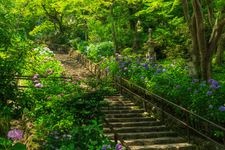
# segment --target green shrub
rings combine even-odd
[[[103,58],[107,57],[112,56],[114,52],[113,43],[109,41],[107,42],[103,42],[96,44],[91,44],[87,47],[87,51],[86,52],[88,57],[92,60],[96,62],[98,62],[102,60]]]

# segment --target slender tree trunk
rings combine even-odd
[[[200,79],[201,75],[200,69],[201,71],[200,62],[200,54],[198,46],[198,41],[196,35],[197,30],[196,27],[196,22],[194,14],[192,17],[192,20],[189,28],[191,32],[192,42],[192,47],[191,47],[189,52],[191,56],[191,61],[192,65],[191,65],[192,67],[190,69],[191,74],[190,75],[194,78]]]
[[[209,77],[208,71],[209,73],[208,63],[211,63],[207,61],[211,60],[207,57],[211,57],[208,55],[207,44],[206,46],[205,29],[204,24],[203,15],[201,11],[202,10],[201,5],[199,1],[200,0],[194,0],[192,1],[193,9],[196,21],[196,27],[197,31],[196,34],[198,43],[198,47],[200,52],[201,58],[201,77],[203,80],[207,80],[209,79],[208,75]]]
[[[114,5],[114,0],[112,2],[112,4],[110,8],[110,12],[112,19],[112,25],[111,23],[112,27],[112,35],[113,41],[115,52],[114,53],[118,52],[118,44],[117,40],[116,27],[114,17],[114,11],[113,13]]]
[[[223,59],[224,55],[222,54],[224,54],[225,46],[225,32],[223,35],[222,33],[221,39],[219,41],[216,53],[215,63],[218,65],[221,65],[223,61],[224,57]]]
[[[139,45],[138,38],[138,34],[136,24],[135,25],[133,33],[133,43],[132,48],[134,52],[137,52],[140,46]]]

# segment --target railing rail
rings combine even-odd
[[[114,84],[117,88],[122,94],[128,94],[133,97],[137,97],[138,99],[142,101],[143,106],[146,111],[154,111],[155,108],[159,114],[160,119],[163,121],[166,119],[171,119],[179,124],[183,127],[185,128],[188,137],[190,141],[190,134],[199,135],[205,138],[213,143],[218,147],[222,149],[225,149],[225,128],[213,122],[190,111],[185,108],[180,106],[145,89],[123,78],[119,77],[115,77],[114,80]],[[84,56],[82,54],[78,54],[79,58],[79,61],[93,73],[99,77],[108,75],[105,70],[103,70],[97,65],[93,63]],[[215,134],[216,132],[221,134],[221,136],[216,138]],[[95,69],[94,70],[98,70],[97,72],[93,71],[93,67]],[[115,135],[116,137],[116,133],[114,133]]]
[[[24,80],[32,80],[33,76],[29,75],[31,76],[28,75],[24,75],[26,76],[15,76],[11,78],[15,81],[15,86],[17,86],[19,88],[29,88],[29,86],[23,85],[19,85],[19,81]],[[60,80],[73,80],[72,77],[68,77],[62,76],[56,77],[42,76],[37,77],[40,79],[45,79]],[[0,87],[2,86],[6,86],[1,84],[0,83]],[[5,76],[6,78],[8,77],[6,76]],[[4,79],[3,77],[2,79]]]

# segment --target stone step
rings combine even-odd
[[[133,150],[195,150],[194,146],[192,144],[186,143],[174,143],[172,144],[156,144],[152,145],[140,146],[130,146],[130,149]]]
[[[159,121],[141,121],[139,122],[114,122],[110,123],[114,128],[117,127],[128,127],[143,126],[154,126],[161,125],[161,122]]]
[[[100,109],[105,110],[130,110],[139,109],[139,107],[135,106],[128,106],[118,105],[116,106],[105,106]]]
[[[104,118],[109,122],[133,122],[148,121],[156,121],[156,119],[151,117],[134,117],[130,118]]]
[[[137,139],[125,140],[124,142],[129,146],[141,146],[146,145],[161,144],[165,144],[170,143],[168,144],[177,143],[185,143],[186,141],[187,140],[181,137],[158,137],[160,138],[156,138],[142,139]]]
[[[175,132],[171,131],[159,131],[157,132],[140,132],[134,133],[136,132],[132,133],[118,133],[119,137],[125,140],[132,139],[137,139],[150,138],[154,138],[165,137],[169,136],[171,137],[175,137],[178,135]],[[112,133],[108,133],[110,134],[105,133],[105,135],[109,137],[111,139],[115,138],[114,137],[114,134]]]
[[[126,133],[126,132],[130,133],[133,132],[131,133],[138,132],[145,132],[160,131],[165,131],[169,129],[164,125],[160,125],[162,126],[149,126],[133,127],[126,127],[114,128],[114,130],[118,133]],[[110,128],[104,128],[104,133],[109,133],[111,132]]]
[[[102,110],[100,111],[106,114],[110,114],[111,112],[111,114],[118,113],[144,113],[144,110],[142,109],[135,109],[137,110],[133,109],[135,110],[129,109],[131,110]]]
[[[130,100],[126,99],[118,99],[120,98],[116,99],[111,99],[105,98],[104,101],[109,103],[118,102],[127,103],[125,102],[130,103],[134,103]]]
[[[136,105],[132,102],[125,102],[127,103],[123,102],[111,102],[107,105],[112,106],[122,106],[120,105],[125,106],[134,106]]]
[[[150,116],[141,108],[135,105],[132,101],[125,99],[121,96],[110,96],[105,98],[106,106],[102,107],[102,111],[105,115],[106,121],[113,127],[114,131],[118,134],[119,138],[123,139],[128,146],[129,146],[131,150],[191,150],[195,150],[193,145],[187,143],[184,138],[178,136],[175,132],[171,131],[161,122]],[[109,137],[110,140],[114,140],[114,135],[105,122],[103,125],[104,134]]]
[[[108,118],[122,118],[137,117],[144,117],[145,115],[145,113],[134,113],[130,112],[132,113],[119,113],[109,114],[105,114],[105,117]]]

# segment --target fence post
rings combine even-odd
[[[185,114],[186,118],[186,124],[187,122],[186,130],[188,138],[188,142],[190,143],[190,130],[188,126],[190,125],[190,119],[188,113]]]
[[[145,100],[143,102],[143,107],[145,112],[149,111],[147,110],[146,101],[145,102],[146,98],[146,93],[144,94],[144,98]]]
[[[161,119],[164,124],[165,121],[165,117],[164,110],[164,106],[165,105],[161,104],[161,109],[160,107],[161,115]]]

